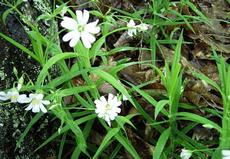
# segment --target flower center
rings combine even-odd
[[[41,101],[37,99],[33,99],[31,103],[34,105],[38,105],[40,102]]]
[[[19,97],[16,95],[12,95],[10,98],[12,101],[17,99]]]
[[[79,32],[83,32],[84,30],[84,26],[82,25],[78,25],[78,30]]]
[[[112,109],[111,105],[107,104],[105,108],[105,112],[109,112],[108,111],[112,110]]]

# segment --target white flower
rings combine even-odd
[[[180,152],[180,157],[183,159],[188,159],[192,156],[192,152],[190,150],[182,149],[181,154]]]
[[[148,30],[149,25],[144,23],[140,23],[142,24],[137,25],[137,28],[139,32]]]
[[[149,26],[148,24],[142,23],[138,25],[137,26],[133,20],[130,20],[127,24],[128,29],[129,27],[128,31],[128,35],[131,37],[137,34],[137,30],[139,32],[142,32],[148,30]]]
[[[81,37],[83,44],[86,48],[90,48],[92,43],[95,42],[96,39],[93,34],[96,34],[100,32],[100,27],[97,27],[98,20],[95,21],[87,24],[87,23],[89,19],[89,12],[86,10],[82,11],[78,10],[76,12],[76,16],[77,16],[76,20],[72,18],[64,16],[63,19],[62,23],[61,21],[61,26],[69,30],[69,32],[62,37],[63,41],[68,42],[66,41],[70,41],[69,43],[70,47],[74,47],[78,42]]]
[[[32,108],[32,112],[36,113],[42,111],[44,113],[48,112],[47,111],[47,110],[44,105],[48,105],[51,103],[47,100],[43,100],[44,95],[42,94],[38,94],[34,93],[36,94],[31,93],[28,98],[25,94],[21,95],[20,96],[18,100],[19,103],[30,103],[28,107],[24,110],[31,110]]]
[[[221,159],[230,159],[230,150],[222,150],[222,154],[223,158]]]
[[[136,35],[137,31],[137,27],[135,26],[135,22],[132,20],[130,20],[127,24],[128,29],[129,27],[128,31],[128,35],[131,37],[135,35]]]
[[[11,90],[6,93],[2,91],[0,93],[0,100],[5,101],[10,99],[12,103],[16,103],[18,101],[19,93],[16,89],[13,89]]]
[[[108,98],[108,102],[104,96],[101,96],[100,99],[95,100],[94,102],[96,106],[95,112],[97,113],[99,118],[103,118],[108,124],[110,126],[111,126],[111,122],[110,121],[115,119],[116,115],[117,117],[119,112],[120,114],[121,110],[119,107],[121,105],[121,101],[118,100],[117,96],[113,96],[115,95],[109,93]]]

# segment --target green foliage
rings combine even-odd
[[[128,137],[126,130],[129,127],[138,132],[138,126],[133,119],[140,118],[150,129],[158,134],[159,138],[154,138],[150,135],[148,143],[151,149],[153,159],[179,158],[178,150],[183,147],[192,151],[195,157],[204,159],[208,156],[215,156],[220,157],[220,153],[219,149],[230,149],[230,141],[229,137],[230,120],[229,116],[230,106],[230,66],[225,61],[223,57],[219,57],[213,48],[214,56],[218,68],[220,83],[216,83],[202,73],[193,71],[194,76],[206,82],[221,93],[224,109],[223,113],[213,109],[204,110],[211,114],[222,118],[222,127],[210,119],[190,112],[197,106],[181,103],[180,102],[185,85],[183,77],[183,69],[181,63],[181,49],[184,44],[190,44],[183,40],[184,31],[177,27],[169,33],[165,31],[168,26],[178,26],[182,24],[194,32],[192,23],[202,22],[209,24],[209,20],[193,3],[188,0],[182,0],[178,2],[173,2],[166,0],[153,1],[145,8],[141,8],[130,13],[116,8],[111,8],[105,13],[98,9],[93,10],[89,13],[99,18],[102,23],[99,24],[102,31],[99,38],[93,43],[91,48],[86,48],[82,42],[78,42],[71,52],[65,52],[59,43],[52,40],[61,38],[59,31],[51,37],[42,34],[40,30],[37,26],[38,23],[51,20],[55,21],[59,18],[62,18],[62,11],[66,8],[67,14],[76,19],[76,16],[70,3],[63,3],[59,1],[60,6],[51,12],[44,13],[37,17],[35,24],[31,24],[22,13],[18,10],[18,6],[24,1],[18,0],[14,4],[6,3],[9,9],[4,12],[2,16],[4,23],[6,23],[6,19],[10,13],[15,12],[27,26],[30,31],[26,31],[32,45],[28,48],[4,34],[0,32],[1,37],[21,50],[39,64],[42,67],[36,81],[30,82],[23,85],[21,91],[28,93],[32,91],[37,92],[41,92],[47,96],[44,98],[52,102],[47,108],[51,116],[60,121],[60,127],[34,151],[39,150],[51,142],[55,142],[59,141],[59,146],[57,158],[60,159],[65,155],[65,147],[68,143],[69,137],[73,143],[73,150],[71,156],[72,159],[81,158],[86,156],[93,159],[100,158],[119,158],[120,152],[122,148],[134,158],[139,159],[142,157],[133,143]],[[130,107],[131,111],[115,118],[110,127],[95,112],[95,105],[94,101],[102,96],[100,89],[106,83],[115,90],[119,99],[122,103],[122,110],[126,111]],[[143,65],[148,66],[152,70],[155,77],[159,76],[159,80],[166,92],[156,100],[151,93],[152,90],[146,90],[145,87],[153,81],[149,81],[138,85],[125,80],[121,78],[119,72],[134,65]],[[146,33],[148,38],[144,39],[145,46],[121,46],[109,49],[107,42],[108,37],[123,33],[130,29],[122,24],[123,22],[127,23],[131,19],[142,23],[144,22],[150,26]],[[188,134],[199,124],[209,124],[221,134],[220,142],[220,146],[215,153],[204,144],[191,138]],[[130,60],[129,56],[124,56],[110,65],[110,56],[121,55],[126,52],[132,53],[136,51],[148,51],[151,55],[151,60],[134,62]],[[165,60],[163,70],[160,69],[157,64],[157,52],[163,53],[161,45],[166,45],[173,49],[174,51],[171,61]],[[45,114],[39,113],[34,116],[18,140],[18,146],[22,145],[24,140],[32,127]],[[96,128],[102,129],[101,138],[100,143],[89,143],[91,137],[97,129]],[[181,8],[185,5],[194,12],[195,16],[184,15]],[[153,112],[148,112],[138,99],[139,97],[152,106]],[[188,121],[181,131],[177,125],[184,121]],[[57,68],[60,72],[54,77],[52,73],[52,68]],[[121,95],[127,97],[127,102],[120,100]],[[166,13],[176,17],[171,19],[166,16]],[[178,10],[171,9],[177,4]],[[97,6],[99,2],[93,2],[93,4]],[[97,64],[98,58],[101,63]],[[160,40],[158,35],[162,35]],[[121,24],[117,21],[122,21]]]

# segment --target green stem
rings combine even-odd
[[[227,99],[227,102],[224,102],[224,113],[222,121],[222,127],[221,140],[220,142],[222,143],[220,144],[222,149],[229,150],[230,150],[230,113],[229,109],[230,107],[230,103]]]

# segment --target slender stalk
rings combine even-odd
[[[222,123],[222,127],[220,139],[220,148],[223,150],[230,150],[230,97],[230,84],[229,86],[230,78],[230,67],[228,63],[227,64],[224,58],[217,55],[214,49],[213,48],[214,56],[214,57],[216,61],[219,75],[220,83],[220,92],[222,96],[223,104],[223,109],[224,107],[223,114]]]
[[[230,107],[230,103],[228,99],[227,98],[225,103],[224,101],[224,106],[223,104],[224,110],[222,122],[222,132],[220,141],[222,143],[220,144],[222,149],[226,150],[230,150],[230,109],[229,111]]]

